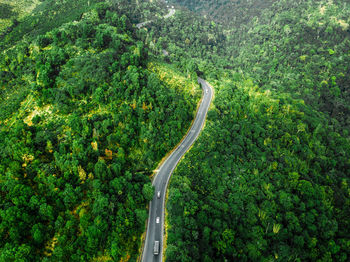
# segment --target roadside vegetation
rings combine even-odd
[[[198,85],[178,70],[148,57],[148,48],[135,34],[128,14],[124,10],[129,6],[116,6],[112,4],[100,3],[84,7],[75,1],[78,20],[68,22],[65,11],[61,10],[66,4],[57,5],[62,12],[55,24],[39,25],[36,32],[31,31],[31,38],[17,39],[13,32],[24,30],[27,25],[23,22],[6,36],[8,48],[0,54],[0,207],[0,261],[106,261],[135,260],[140,246],[140,237],[144,230],[147,214],[146,205],[153,195],[150,177],[161,158],[182,138],[192,121],[200,93]],[[56,10],[47,8],[40,6],[46,12]]]
[[[172,20],[152,28],[156,43],[160,42],[176,54],[169,59],[185,71],[195,61],[194,67],[216,88],[214,107],[209,113],[205,129],[191,150],[180,163],[171,180],[167,205],[168,213],[167,261],[346,261],[350,258],[349,205],[350,183],[349,98],[349,70],[350,61],[349,18],[350,6],[342,1],[177,1],[193,10],[201,11],[197,16],[184,9]],[[227,12],[232,4],[237,7],[233,14]],[[214,20],[204,19],[203,14]]]

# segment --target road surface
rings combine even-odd
[[[197,82],[201,84],[203,91],[203,96],[194,121],[189,131],[184,139],[165,161],[163,163],[159,169],[153,180],[153,184],[155,188],[155,194],[149,205],[149,216],[146,237],[142,257],[142,262],[154,262],[162,261],[162,254],[164,226],[164,222],[165,200],[166,190],[171,174],[182,157],[188,150],[197,138],[201,131],[205,121],[207,112],[209,108],[213,94],[212,87],[199,77]],[[159,241],[159,255],[154,255],[153,250],[155,241]],[[160,217],[160,223],[156,223],[157,217]],[[160,197],[158,198],[157,194],[160,190]]]
[[[168,9],[169,13],[163,17],[165,18],[165,19],[170,17],[174,15],[175,13],[175,9],[174,8],[170,8]]]
[[[162,18],[165,18],[166,19],[174,15],[176,11],[174,8],[170,8],[168,9],[169,13]],[[139,29],[152,22],[154,20],[148,20],[150,21],[146,21],[141,23],[136,24],[136,27]]]

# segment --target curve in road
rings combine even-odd
[[[154,262],[162,261],[163,240],[164,228],[165,199],[167,186],[172,173],[180,160],[189,149],[199,135],[204,125],[206,117],[213,95],[213,88],[204,80],[198,77],[198,82],[201,86],[203,90],[203,94],[201,103],[197,111],[193,124],[185,137],[177,147],[163,163],[160,167],[159,170],[155,176],[152,183],[155,188],[155,194],[149,205],[149,216],[146,237],[142,257],[142,262]],[[155,241],[159,241],[159,255],[154,255],[154,247]]]
[[[162,18],[166,19],[174,15],[176,11],[174,8],[170,8],[168,9],[169,13]],[[136,27],[139,29],[152,22],[154,20],[150,20],[148,21],[147,21],[136,24]]]

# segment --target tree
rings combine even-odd
[[[35,224],[32,228],[31,233],[34,240],[37,244],[41,244],[44,240],[44,236],[45,236],[43,232],[43,226],[39,223],[40,224]]]
[[[144,197],[147,201],[151,201],[153,198],[155,189],[154,188],[150,182],[147,183],[143,185],[142,193]]]
[[[147,219],[148,215],[146,211],[147,210],[141,209],[143,210],[139,209],[136,209],[135,212],[136,218],[141,228],[144,227],[144,224]]]

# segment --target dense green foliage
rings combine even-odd
[[[231,26],[239,26],[248,22],[253,18],[260,15],[264,11],[270,8],[274,2],[278,2],[278,0],[215,0],[217,1],[209,0],[173,0],[177,3],[188,8],[193,11],[196,11],[213,19],[223,24],[228,24]]]
[[[175,16],[162,20],[166,10],[164,1],[133,0],[103,1],[60,1],[46,0],[36,6],[31,15],[19,16],[17,8],[7,8],[0,19],[19,17],[2,33],[0,63],[0,261],[42,261],[136,260],[147,216],[146,205],[154,193],[149,178],[158,161],[181,139],[192,117],[199,92],[194,84],[197,75],[204,76],[216,89],[215,97],[204,131],[180,164],[171,180],[168,203],[166,260],[171,261],[348,261],[350,257],[350,90],[350,43],[349,36],[350,12],[349,1],[332,0],[297,1],[275,0],[182,0],[172,1],[190,8],[177,10]],[[131,25],[146,20],[153,20],[144,28],[138,31]],[[0,11],[7,7],[0,4]]]
[[[180,165],[171,180],[168,205],[169,217],[168,241],[166,255],[168,261],[348,261],[350,254],[349,186],[350,180],[349,101],[350,63],[349,18],[350,6],[342,1],[282,1],[178,1],[215,19],[216,24],[184,10],[165,25],[170,32],[177,32],[182,41],[176,41],[176,36],[170,33],[164,42],[189,64],[191,59],[197,62],[198,69],[216,84],[215,107],[210,111],[204,132]],[[155,31],[156,41],[165,36],[165,30]],[[207,37],[215,40],[211,43],[206,41],[205,33],[216,27]],[[236,5],[237,9],[229,14],[231,5]],[[189,24],[195,29],[192,34],[188,29]],[[192,44],[185,45],[187,38]],[[178,58],[172,58],[176,63]]]
[[[29,0],[16,0],[11,2],[11,6],[16,10],[18,10],[18,14],[13,11],[10,24],[2,22],[9,27],[0,31],[1,42],[0,40],[0,49],[12,46],[18,41],[22,40],[23,38],[32,39],[38,35],[43,34],[65,23],[80,19],[81,14],[91,9],[94,3],[100,2],[103,0],[89,0],[87,4],[85,0],[68,1],[64,0],[59,1],[53,0],[46,0],[37,2]],[[19,17],[19,12],[24,13]],[[3,27],[1,23],[0,28]]]
[[[338,4],[325,1],[296,1],[290,2],[280,1],[262,15],[247,25],[232,31],[229,35],[227,56],[230,56],[231,63],[236,70],[240,70],[251,77],[265,90],[274,90],[291,93],[294,97],[304,99],[305,103],[318,110],[326,113],[333,119],[338,120],[333,124],[340,126],[346,130],[350,130],[350,51],[350,17],[350,6],[343,3]],[[272,18],[272,14],[277,14]]]
[[[52,25],[46,34],[36,33],[36,37],[21,41],[1,54],[0,59],[0,208],[0,261],[87,261],[100,258],[104,260],[136,259],[147,217],[146,205],[154,192],[149,178],[160,159],[181,139],[189,125],[198,99],[199,89],[190,79],[186,79],[168,65],[167,72],[162,72],[163,66],[148,60],[148,49],[135,35],[129,18],[121,10],[126,7],[100,3],[90,7],[88,12],[79,15],[79,21],[64,23],[58,27]],[[174,77],[182,81],[175,84],[168,80]]]
[[[177,11],[176,16],[157,23],[153,23],[145,41],[153,51],[161,54],[162,49],[166,49],[170,54],[165,59],[175,65],[184,72],[188,74],[192,72],[205,73],[206,77],[216,78],[223,73],[223,69],[228,66],[228,59],[223,59],[225,47],[226,37],[223,32],[223,27],[211,21],[209,21],[185,11]]]
[[[350,98],[349,84],[350,58],[349,52],[350,46],[349,34],[350,30],[350,11],[349,4],[338,1],[329,2],[324,0],[312,1],[271,1],[270,5],[267,1],[219,1],[215,3],[211,1],[203,1],[210,4],[212,9],[222,5],[241,4],[241,7],[234,8],[234,14],[227,14],[223,11],[232,10],[227,7],[223,8],[215,17],[221,17],[242,19],[241,13],[249,12],[250,19],[245,20],[233,25],[228,20],[222,25],[203,21],[203,19],[185,12],[171,24],[166,24],[166,29],[157,34],[172,42],[176,42],[170,33],[167,38],[164,32],[179,32],[181,42],[177,45],[186,50],[187,54],[196,59],[202,59],[203,65],[208,61],[213,62],[209,70],[200,66],[199,69],[205,71],[210,77],[222,75],[222,68],[229,68],[250,77],[263,88],[267,90],[274,90],[291,93],[294,97],[304,99],[307,104],[320,111],[325,112],[332,118],[338,121],[334,124],[350,129],[350,106],[348,102]],[[196,34],[191,34],[185,24],[191,24]],[[193,1],[198,5],[203,7],[202,1]],[[188,43],[190,47],[184,46],[185,39],[189,39]],[[206,37],[200,37],[207,32],[209,32]],[[191,39],[196,38],[200,45]],[[259,8],[266,3],[265,9]],[[206,13],[211,14],[210,9]],[[214,27],[214,31],[209,30]]]
[[[168,240],[167,261],[242,261],[317,261],[347,261],[350,252],[349,229],[350,204],[349,171],[350,165],[348,157],[350,150],[349,141],[343,138],[328,125],[326,119],[309,110],[305,103],[282,96],[274,97],[268,92],[263,92],[249,81],[241,81],[234,83],[227,83],[221,86],[215,97],[215,109],[210,112],[205,129],[194,147],[180,164],[171,182],[168,207],[170,226]]]

